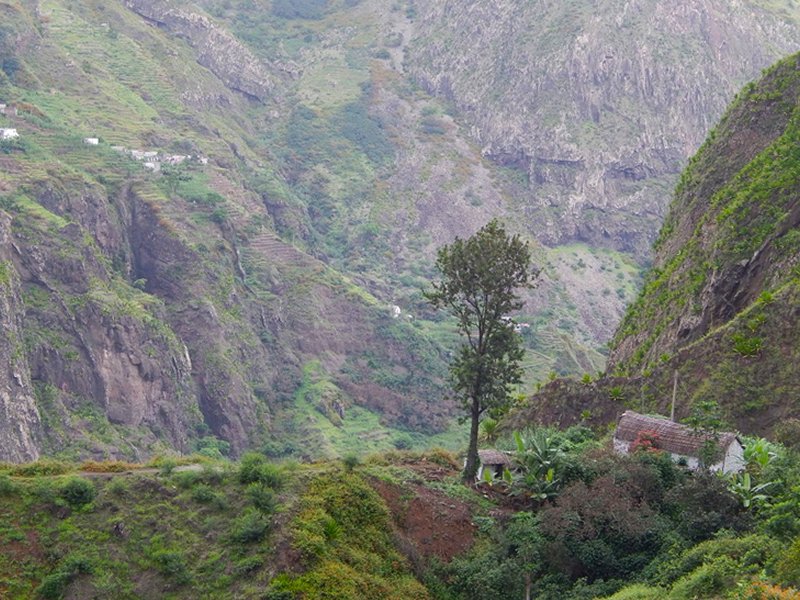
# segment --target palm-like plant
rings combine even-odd
[[[763,492],[776,483],[771,481],[755,485],[749,472],[745,472],[741,474],[734,474],[729,481],[728,490],[740,499],[743,507],[748,509],[753,508],[767,504],[771,497]]]
[[[513,480],[512,493],[527,495],[533,499],[541,502],[556,496],[561,484],[559,472],[564,460],[564,453],[558,445],[554,436],[547,429],[537,429],[525,438],[519,432],[515,432],[514,437],[517,450],[514,458],[517,469],[520,475]]]
[[[490,444],[494,443],[497,439],[498,435],[498,421],[488,417],[481,422],[481,438],[486,442]]]

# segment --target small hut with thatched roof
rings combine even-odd
[[[512,468],[512,462],[510,457],[504,452],[494,449],[484,449],[478,451],[479,459],[479,466],[476,477],[479,481],[483,479],[485,470],[489,470],[494,477],[498,478],[502,477],[504,470]]]
[[[689,427],[672,421],[666,418],[643,415],[632,411],[625,411],[619,419],[613,439],[615,451],[626,455],[639,446],[646,446],[668,452],[676,462],[684,462],[691,470],[699,469],[701,450],[710,441],[714,441],[718,444],[720,459],[710,466],[710,470],[726,473],[741,472],[745,467],[744,448],[738,436],[730,432],[719,433],[715,436],[698,432]]]

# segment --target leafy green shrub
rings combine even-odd
[[[277,505],[277,500],[275,494],[272,489],[260,483],[253,483],[247,486],[246,493],[249,499],[257,510],[266,515],[270,515],[274,513]]]
[[[351,471],[360,464],[360,459],[356,454],[350,453],[342,457],[342,462],[346,469],[346,470]]]
[[[48,460],[44,459],[36,462],[14,466],[10,473],[12,476],[25,477],[51,476],[64,474],[71,470],[70,464],[55,460]]]
[[[283,485],[285,480],[283,472],[279,466],[269,463],[264,455],[256,453],[246,453],[241,460],[238,476],[239,480],[242,484],[259,483],[278,491]]]
[[[394,447],[398,450],[410,450],[413,446],[413,441],[410,435],[406,434],[399,434],[393,441]]]
[[[120,497],[125,496],[129,490],[128,482],[122,477],[117,477],[112,479],[106,488],[109,493],[115,496]]]
[[[172,474],[177,466],[177,462],[173,459],[169,458],[165,458],[160,461],[159,468],[159,474],[166,477],[172,475]]]
[[[250,507],[238,518],[233,523],[231,534],[231,539],[235,542],[242,544],[256,543],[262,540],[266,535],[269,528],[269,521],[258,511]]]
[[[238,575],[245,575],[256,571],[263,566],[264,562],[263,558],[259,556],[249,556],[237,562],[234,566],[234,572]]]
[[[635,584],[626,587],[611,596],[606,597],[604,600],[660,600],[665,598],[666,594],[665,590],[640,584]]]
[[[96,495],[95,489],[91,482],[85,479],[78,477],[70,477],[61,487],[59,493],[60,497],[64,499],[70,506],[79,507],[91,503],[94,499]]]
[[[677,532],[690,541],[697,542],[711,538],[718,530],[725,528],[741,531],[749,527],[750,519],[737,499],[728,490],[725,482],[715,476],[707,475],[705,476],[695,476],[687,480],[683,485],[674,488],[667,493],[665,500],[670,507],[670,516],[673,520]]]
[[[749,337],[741,333],[737,333],[732,335],[733,350],[742,356],[749,357],[757,355],[761,350],[763,346],[763,340],[759,337]]]
[[[717,596],[727,589],[732,587],[739,573],[735,562],[727,556],[720,556],[711,562],[703,564],[688,575],[680,580],[673,586],[670,598],[677,600],[693,600],[697,598],[707,598]]]
[[[800,539],[797,539],[788,549],[776,566],[776,577],[782,584],[800,588]]]
[[[293,591],[283,588],[281,583],[270,585],[263,596],[263,600],[294,600],[298,597]]]
[[[199,483],[201,478],[200,473],[193,471],[182,471],[174,473],[172,480],[179,488],[186,490],[192,488]]]
[[[191,575],[189,571],[185,557],[180,551],[162,549],[154,552],[151,556],[152,563],[157,571],[168,577],[176,583],[180,585],[185,585],[191,581]]]
[[[42,598],[49,600],[60,600],[66,588],[73,579],[73,575],[61,571],[57,571],[46,576],[40,585],[37,589],[37,594]]]
[[[4,474],[0,476],[0,497],[4,496],[8,496],[14,494],[18,491],[18,486],[13,482],[9,476]]]
[[[216,494],[211,487],[202,483],[194,487],[191,492],[191,497],[194,501],[202,504],[206,504],[212,502],[216,498]]]
[[[230,452],[230,443],[220,439],[215,436],[206,436],[195,442],[195,446],[196,452],[204,456],[218,460],[228,456]]]
[[[80,574],[91,574],[95,572],[94,564],[86,557],[73,555],[66,558],[62,563],[57,570],[45,577],[37,590],[37,595],[47,600],[59,600],[72,580]]]

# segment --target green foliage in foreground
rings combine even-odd
[[[494,481],[491,487],[506,486],[512,491],[530,488],[528,510],[490,528],[489,534],[466,555],[432,570],[431,577],[450,583],[435,594],[442,600],[486,600],[533,597],[541,600],[606,598],[616,600],[662,598],[676,600],[729,598],[757,600],[772,598],[796,598],[800,593],[792,590],[800,580],[800,454],[759,439],[748,439],[746,473],[724,477],[706,472],[694,474],[677,465],[665,454],[648,448],[622,458],[589,441],[579,427],[568,431],[540,430],[518,437],[517,460],[524,470],[511,481]],[[546,495],[541,493],[541,475],[545,469],[553,472],[558,483]],[[742,492],[743,480],[759,492],[759,502]]]
[[[342,600],[424,599],[429,597],[424,587],[409,574],[404,559],[393,546],[391,517],[382,499],[364,480],[350,469],[322,477],[312,482],[301,500],[300,509],[292,525],[295,548],[300,552],[307,569],[301,576],[278,578],[273,585],[273,592],[292,592],[310,600],[328,598]]]
[[[223,462],[120,471],[94,464],[91,473],[65,463],[56,469],[49,463],[0,468],[0,597],[12,599],[89,597],[101,599],[155,598],[305,600],[500,600],[530,597],[545,600],[605,598],[611,600],[662,598],[673,600],[714,599],[756,600],[796,598],[800,584],[800,454],[761,439],[747,439],[747,478],[765,499],[753,503],[741,489],[746,474],[723,477],[708,473],[693,474],[650,447],[624,457],[614,454],[586,428],[574,427],[565,431],[550,429],[521,433],[515,459],[526,469],[517,479],[493,481],[476,491],[457,482],[457,465],[451,455],[395,452],[350,462],[274,465],[258,454],[247,454],[238,466]],[[472,549],[448,563],[420,560],[422,548],[394,534],[405,515],[392,513],[374,485],[389,480],[403,492],[401,505],[427,489],[446,524],[448,506],[458,502],[470,507],[476,538]],[[440,481],[425,481],[412,467],[440,467],[450,476]],[[545,467],[559,483],[546,495],[539,493],[539,477]]]

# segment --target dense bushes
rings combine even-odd
[[[293,597],[280,595],[291,592],[309,600],[328,598],[343,600],[425,599],[429,597],[426,591],[410,574],[404,559],[396,552],[391,535],[392,528],[388,511],[380,496],[360,477],[352,472],[342,472],[314,480],[308,488],[292,527],[294,546],[301,554],[307,569],[301,576],[280,578],[274,581],[268,598]]]
[[[468,600],[525,597],[525,589],[541,600],[606,598],[610,600],[729,598],[759,599],[800,597],[789,587],[800,586],[800,542],[796,541],[800,520],[800,460],[795,453],[760,440],[750,440],[747,471],[754,484],[770,483],[766,500],[754,505],[734,493],[739,480],[706,472],[692,473],[675,463],[665,454],[648,448],[624,458],[584,440],[577,444],[566,443],[567,434],[550,430],[526,436],[521,460],[528,473],[544,473],[541,464],[554,471],[553,480],[561,482],[545,501],[535,493],[528,495],[535,514],[527,513],[524,530],[514,518],[503,527],[496,523],[490,534],[467,555],[433,570],[431,575],[444,590],[437,596],[449,600]],[[511,485],[534,485],[518,475]]]
[[[276,490],[280,489],[284,482],[284,477],[280,467],[267,461],[266,457],[260,454],[254,453],[246,453],[241,459],[239,471],[239,481],[243,484],[251,484],[256,483],[261,484]]]
[[[88,480],[77,477],[71,477],[62,486],[59,493],[60,497],[66,501],[70,506],[79,507],[90,503],[94,500],[96,493],[93,485]]]

